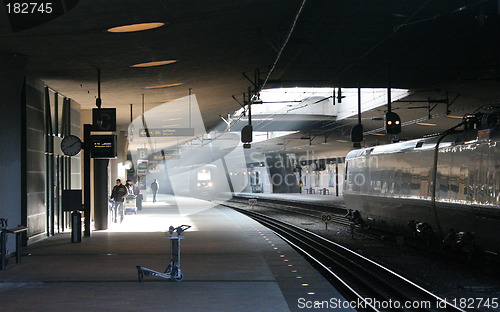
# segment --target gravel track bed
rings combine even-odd
[[[254,206],[251,210],[265,214],[309,230],[354,250],[385,265],[404,276],[416,282],[439,296],[452,300],[456,300],[458,306],[468,311],[500,311],[500,267],[498,263],[486,262],[481,259],[468,259],[465,255],[427,251],[422,248],[408,246],[404,240],[396,239],[390,235],[384,236],[379,234],[375,234],[356,228],[352,239],[351,231],[348,226],[335,223],[329,223],[327,229],[324,222],[319,219],[276,209]],[[495,309],[491,306],[484,306],[484,302],[492,303],[494,298],[499,306]],[[248,205],[231,202],[227,204],[248,209]]]

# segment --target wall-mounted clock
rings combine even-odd
[[[83,143],[82,142],[77,136],[71,135],[67,135],[69,136],[65,136],[61,143],[61,149],[65,155],[70,156],[74,156],[78,154],[82,148]]]

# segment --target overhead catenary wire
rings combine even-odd
[[[267,83],[275,68],[295,28],[301,13],[306,3],[306,0],[304,0],[297,13],[290,29],[284,43],[280,49],[277,56],[260,89],[263,89]],[[359,57],[347,66],[328,82],[327,85],[330,85],[330,83],[346,72],[370,54],[377,48],[393,36],[400,28],[395,28],[394,30],[378,42]],[[432,0],[428,0],[423,4],[408,17],[403,23],[404,24],[408,23],[412,19],[429,4]],[[314,96],[314,92],[311,96],[310,97]],[[387,96],[390,97],[390,95]]]
[[[278,64],[296,27],[302,12],[308,0],[303,0],[296,14],[291,26],[285,39],[277,54],[276,58],[271,67],[258,91],[263,90]],[[361,55],[334,76],[326,85],[329,85],[336,79],[348,71],[353,67],[364,59],[385,42],[391,38],[396,33],[399,31],[400,27],[395,27],[392,31]],[[404,22],[399,25],[409,25],[414,18],[431,2],[431,0],[427,0],[406,18]],[[347,125],[340,125],[335,121],[331,121],[327,123],[332,126],[335,130]],[[239,116],[233,119],[233,124],[241,120],[245,115],[246,110],[243,110],[243,113]],[[257,124],[263,123],[271,121],[262,121]],[[313,97],[315,93],[313,93],[308,97]],[[366,132],[364,133],[367,134],[372,131]],[[271,116],[276,114],[274,112]],[[465,7],[466,9],[470,7]],[[352,123],[347,123],[348,125]]]
[[[289,31],[285,40],[278,53],[276,58],[263,83],[260,87],[260,89],[263,89],[267,83],[269,79],[276,67],[286,46],[290,39],[297,24],[299,18],[307,1],[308,0],[303,0],[301,5],[296,15]]]

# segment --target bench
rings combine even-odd
[[[305,190],[306,194],[315,194],[315,190],[312,188],[306,188]]]
[[[329,194],[329,189],[325,188],[320,189],[318,190],[319,194],[324,195],[329,195],[330,193]]]
[[[7,254],[6,248],[7,234],[16,234],[16,263],[21,263],[22,246],[21,235],[22,233],[27,231],[29,227],[23,226],[17,226],[19,227],[9,229],[7,228],[0,228],[0,270],[5,270],[7,257],[6,252]]]

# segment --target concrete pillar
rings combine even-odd
[[[297,183],[296,178],[294,173],[294,169],[291,161],[286,154],[270,154],[266,156],[267,166],[269,170],[270,177],[270,181],[272,185],[272,193],[297,193],[301,191]]]
[[[4,53],[0,53],[0,131],[1,135],[0,144],[0,176],[3,180],[2,187],[2,199],[0,202],[0,218],[7,218],[9,227],[15,227],[20,224],[27,225],[26,191],[26,140],[25,113],[26,109],[23,88],[25,80],[26,59],[22,56]],[[6,248],[12,252],[14,248],[14,239],[9,239],[10,243]]]
[[[94,173],[94,189],[93,187],[94,195],[94,224],[95,230],[106,230],[108,227],[108,202],[109,194],[110,187],[108,183],[108,171],[109,159],[95,159],[94,162],[93,175]]]

